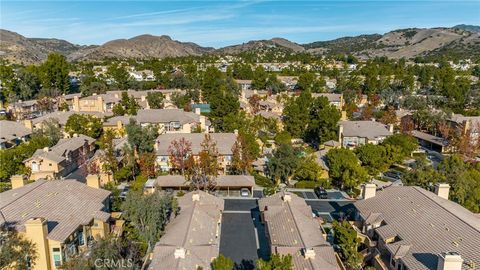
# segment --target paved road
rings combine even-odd
[[[253,269],[255,261],[259,258],[267,258],[269,254],[269,250],[263,225],[259,221],[260,215],[256,199],[225,199],[225,206],[222,218],[222,229],[220,243],[220,253],[232,259],[235,263],[235,268],[244,270]]]

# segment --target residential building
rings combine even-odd
[[[312,93],[312,97],[316,98],[319,97],[326,97],[330,103],[332,105],[336,107],[341,111],[345,103],[344,101],[343,94],[327,93]]]
[[[385,138],[393,134],[393,125],[386,125],[382,123],[374,121],[339,121],[339,141],[343,147],[352,148],[369,143],[374,144],[378,144],[382,142]]]
[[[462,135],[467,135],[469,139],[470,139],[472,144],[476,144],[479,141],[480,137],[480,116],[464,116],[460,114],[453,114],[449,119],[454,128],[456,128],[460,129]]]
[[[300,269],[335,270],[340,269],[334,250],[325,239],[319,221],[312,217],[312,208],[306,204],[305,200],[290,192],[283,191],[259,200],[259,206],[262,221],[266,226],[266,233],[272,254],[288,255],[292,256],[294,269]]]
[[[242,91],[249,90],[251,89],[252,84],[252,80],[235,80],[236,82],[239,86]]]
[[[34,265],[31,269],[36,270],[52,270],[57,269],[70,258],[80,253],[88,251],[93,241],[105,236],[110,232],[109,219],[109,202],[110,192],[105,190],[93,188],[74,180],[59,180],[53,181],[39,180],[33,183],[25,185],[25,179],[19,175],[12,177],[12,190],[6,191],[0,194],[0,229],[5,230],[14,230],[23,237],[35,244],[37,258]]]
[[[238,193],[241,189],[246,188],[250,191],[250,197],[253,193],[253,189],[255,185],[255,181],[253,176],[249,175],[220,175],[212,180],[215,184],[215,189],[218,195],[222,196],[239,195]],[[161,175],[146,185],[144,191],[147,193],[153,193],[157,188],[163,190],[189,190],[191,186],[191,182],[187,180],[184,176],[180,175]]]
[[[93,116],[102,120],[106,116],[112,115],[111,113],[93,112],[85,112],[65,111],[55,111],[30,120],[24,120],[24,124],[28,129],[35,130],[41,129],[43,122],[50,119],[54,119],[58,121],[59,126],[63,129],[67,122],[69,117],[74,114],[89,115]]]
[[[375,184],[366,184],[363,188],[364,199],[354,203],[357,210],[354,228],[358,230],[358,235],[367,240],[369,248],[363,252],[367,257],[373,257],[368,254],[379,255],[374,257],[374,262],[378,269],[407,270],[470,270],[477,269],[480,264],[480,217],[467,210],[458,204],[448,200],[449,184],[438,184],[435,188],[435,193],[413,186],[391,186],[376,192]]]
[[[14,102],[8,105],[8,111],[18,120],[26,119],[30,118],[36,114],[39,114],[39,110],[37,102],[37,100],[29,100],[25,101],[19,100],[18,102]]]
[[[47,179],[58,179],[66,176],[83,164],[93,155],[95,147],[95,139],[89,137],[84,135],[75,135],[71,138],[59,140],[57,144],[51,148],[47,147],[41,149],[37,149],[35,153],[29,158],[24,161],[25,166],[31,170],[31,179],[36,180],[44,178]]]
[[[124,128],[130,121],[130,119],[134,119],[139,124],[143,126],[152,125],[158,126],[158,130],[160,134],[167,133],[190,133],[198,128],[204,132],[209,132],[210,122],[207,118],[199,113],[187,112],[181,109],[148,109],[144,110],[139,110],[135,116],[116,116],[106,120],[103,124],[104,129],[114,129],[120,134],[125,134]]]
[[[423,132],[416,130],[412,130],[411,133],[412,137],[416,138],[421,146],[429,150],[435,151],[441,153],[449,152],[451,148],[449,144],[448,140],[441,137],[439,137]]]
[[[108,94],[101,94],[99,95],[95,94],[91,96],[81,98],[75,95],[73,99],[72,110],[75,112],[96,112],[103,113],[112,111],[114,105],[120,102],[122,96],[106,93]]]
[[[151,262],[148,268],[152,270],[161,269],[181,270],[186,269],[211,269],[211,263],[219,254],[222,213],[224,209],[224,200],[202,191],[194,191],[177,198],[179,212],[173,220],[166,226],[165,233],[157,243],[154,248]]]
[[[6,149],[17,145],[27,140],[32,133],[32,131],[28,129],[22,124],[14,121],[0,120],[0,149]]]
[[[184,138],[191,143],[191,151],[195,158],[198,156],[202,149],[202,143],[207,135],[208,134],[196,133],[187,133],[183,134],[179,133],[168,133],[159,135],[156,141],[155,147],[157,158],[156,162],[162,171],[169,171],[172,169],[172,165],[170,161],[170,157],[169,148],[174,140],[179,140]],[[216,143],[216,147],[218,151],[218,161],[220,168],[219,174],[223,174],[227,172],[231,163],[232,157],[233,156],[232,149],[237,139],[237,134],[233,133],[211,133],[207,136],[211,137],[212,141]]]

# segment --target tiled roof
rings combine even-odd
[[[341,102],[341,100],[343,96],[342,94],[328,93],[312,93],[312,97],[316,98],[319,97],[325,97],[327,98],[329,102]]]
[[[0,120],[0,142],[9,141],[29,135],[33,132],[32,131],[28,129],[23,125],[20,123],[14,121]]]
[[[335,259],[333,248],[329,245],[323,237],[318,221],[313,219],[311,207],[306,204],[305,200],[290,192],[283,191],[259,200],[259,208],[262,212],[267,229],[272,252],[276,252],[282,254],[292,254],[295,269],[339,269]],[[316,255],[312,258],[306,259],[302,253],[306,249],[313,249]],[[289,195],[289,201],[285,198]]]
[[[68,158],[68,152],[77,150],[78,149],[87,143],[89,145],[96,141],[92,138],[81,134],[76,137],[69,138],[65,139],[60,139],[55,146],[48,149],[48,151],[44,151],[44,149],[37,149],[30,159],[26,159],[29,160],[35,158],[45,158],[57,162],[61,162]]]
[[[204,139],[206,134],[200,133],[190,133],[186,134],[174,133],[170,133],[168,134],[163,134],[158,136],[156,141],[157,143],[157,149],[156,154],[162,156],[168,156],[169,154],[168,149],[172,141],[184,138],[192,144],[191,148],[193,154],[198,154],[202,149],[201,145]],[[216,146],[220,155],[232,155],[232,148],[236,141],[237,135],[233,133],[209,133],[212,139],[212,140],[216,142]]]
[[[153,251],[153,257],[149,269],[196,269],[200,266],[204,269],[210,269],[210,264],[213,259],[218,256],[220,239],[219,224],[224,206],[223,200],[202,191],[194,191],[186,194],[178,199],[179,213],[166,227],[165,233],[156,245]],[[185,249],[185,258],[175,258],[175,253],[177,249]],[[194,196],[199,196],[199,200],[193,200]]]
[[[180,124],[195,123],[200,123],[200,116],[192,112],[186,112],[181,109],[149,109],[145,110],[140,110],[137,112],[136,119],[138,123],[161,123],[180,122]]]
[[[48,239],[62,242],[81,225],[87,225],[94,219],[98,219],[103,221],[107,221],[109,217],[109,213],[105,211],[104,201],[110,196],[110,192],[102,189],[93,188],[75,180],[55,180],[52,181],[40,180],[22,187],[0,193],[0,216],[4,218],[0,221],[0,226],[7,225],[14,225],[18,231],[25,231],[24,223],[29,219],[36,217],[41,217],[46,219],[48,223]]]
[[[34,125],[35,125],[44,121],[48,119],[56,119],[58,120],[60,125],[63,126],[65,125],[69,117],[74,114],[89,115],[91,115],[101,119],[106,116],[111,115],[111,113],[91,112],[86,112],[66,111],[58,111],[50,113],[31,120]]]
[[[358,137],[363,138],[374,139],[378,137],[384,137],[392,135],[392,132],[389,131],[389,127],[382,123],[374,121],[342,121],[338,124],[343,125],[343,137]]]
[[[454,251],[459,253],[464,260],[464,269],[470,269],[465,265],[473,260],[476,265],[480,265],[480,217],[472,213],[454,202],[444,199],[430,192],[418,187],[406,186],[393,186],[377,192],[376,196],[363,201],[357,201],[355,205],[364,220],[383,220],[385,224],[374,230],[383,238],[397,237],[398,241],[386,246],[398,256],[408,269],[437,269],[437,256],[444,252]]]

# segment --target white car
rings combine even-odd
[[[242,197],[249,197],[250,195],[249,189],[247,188],[242,188],[240,191],[241,198]]]

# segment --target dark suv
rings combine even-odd
[[[314,190],[315,194],[317,195],[319,199],[327,199],[328,197],[327,191],[322,187],[316,187]]]

